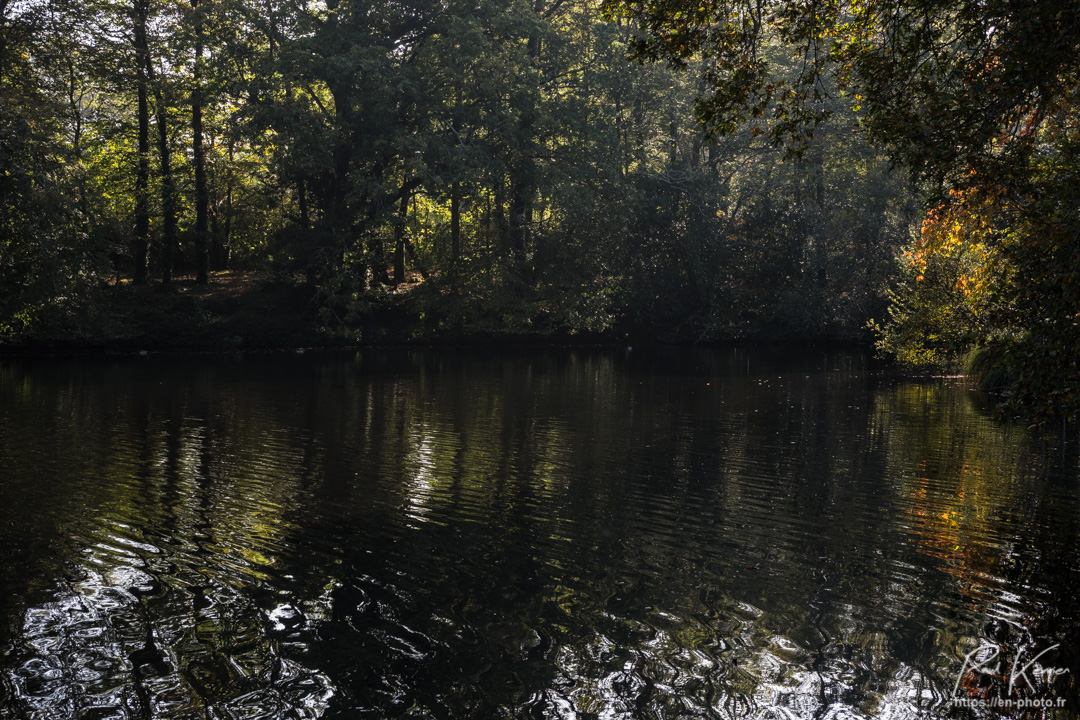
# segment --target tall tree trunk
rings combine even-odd
[[[669,170],[674,170],[678,161],[678,149],[679,131],[678,118],[674,108],[674,97],[672,100],[672,106],[669,112],[669,140],[668,159],[667,163]]]
[[[515,171],[511,187],[510,248],[512,252],[522,254],[526,251],[528,240],[528,229],[532,219],[533,201],[532,159],[525,157],[523,152],[519,167]]]
[[[452,265],[456,267],[459,263],[461,255],[461,195],[460,182],[456,180],[451,184],[451,259]]]
[[[827,294],[827,275],[828,267],[826,247],[828,236],[824,225],[826,216],[825,201],[825,192],[824,143],[819,140],[819,147],[815,160],[816,164],[815,171],[816,238],[815,249],[817,253],[818,281],[822,292]]]
[[[505,254],[509,252],[508,240],[509,236],[509,225],[505,211],[506,207],[506,176],[501,172],[493,177],[493,220],[499,252]]]
[[[411,193],[404,193],[401,198],[399,206],[397,222],[395,228],[394,271],[394,283],[399,285],[405,282],[405,238],[408,208],[411,197]]]
[[[148,10],[148,0],[134,0],[132,12],[136,63],[136,80],[138,104],[138,148],[135,190],[135,232],[132,251],[134,265],[133,282],[144,285],[148,278],[149,220],[149,156],[150,152],[148,86],[149,51],[146,32]]]
[[[192,116],[192,143],[194,170],[196,219],[195,224],[194,239],[196,274],[196,283],[200,285],[208,283],[209,263],[208,236],[209,196],[206,173],[206,161],[203,143],[203,107],[202,84],[203,44],[203,24],[198,0],[190,0],[195,16],[195,61],[193,75],[193,88],[191,96]]]
[[[535,192],[534,128],[537,117],[536,98],[535,94],[530,94],[521,108],[519,126],[521,145],[518,149],[518,161],[512,171],[511,188],[510,251],[523,256],[528,244],[528,230],[532,220],[534,196]],[[541,54],[541,39],[537,36],[529,36],[527,43],[527,50],[530,60],[534,63],[538,62]]]
[[[386,285],[389,281],[385,259],[385,254],[384,239],[381,228],[374,230],[370,235],[369,252],[369,263],[371,271],[372,281],[381,285]],[[362,264],[357,267],[364,267]]]
[[[297,182],[297,193],[300,217],[300,224],[303,229],[307,230],[310,226],[309,210],[308,205],[306,183],[305,179],[301,176]]]
[[[156,110],[158,134],[158,149],[160,158],[162,207],[163,217],[163,234],[161,279],[163,284],[171,284],[173,276],[173,264],[178,242],[178,232],[176,212],[175,185],[172,172],[168,138],[168,111],[160,86],[155,91]],[[152,68],[148,68],[148,74],[153,82]]]
[[[324,219],[328,222],[330,230],[336,235],[347,235],[348,209],[347,205],[349,172],[351,168],[352,148],[348,139],[337,142],[333,150],[333,170],[326,185],[326,198],[324,202]],[[351,102],[350,94],[337,88],[330,88],[337,108],[338,120],[341,127],[348,127],[351,119],[347,103]],[[344,247],[344,238],[338,238]]]
[[[216,250],[218,255],[216,262],[216,270],[228,270],[231,256],[231,244],[234,210],[234,183],[231,173],[226,173],[226,185],[224,201],[224,226],[214,233]],[[227,150],[228,166],[233,168],[235,159],[235,139],[230,138],[227,142]],[[219,227],[222,225],[220,218],[220,212],[215,212],[213,218]]]

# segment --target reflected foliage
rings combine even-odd
[[[1023,430],[996,426],[962,386],[945,382],[899,383],[873,376],[863,355],[812,348],[799,358],[759,351],[555,353],[525,357],[443,353],[257,356],[2,364],[0,375],[0,537],[10,551],[1,558],[3,717],[513,717],[820,716],[952,717],[947,704],[967,652],[991,644],[1010,656],[1061,644],[1051,664],[1074,670],[1029,692],[1074,702],[1080,625],[1075,445],[1047,452]],[[1000,693],[990,680],[967,673],[964,693]]]

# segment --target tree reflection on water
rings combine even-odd
[[[901,384],[871,375],[861,355],[819,349],[796,357],[724,350],[682,353],[552,353],[527,356],[438,353],[153,359],[0,365],[0,533],[11,553],[3,558],[4,686],[0,717],[727,717],[943,717],[957,714],[948,702],[967,653],[993,643],[1011,656],[1061,643],[1051,662],[1073,671],[1029,690],[1030,696],[1074,698],[1077,657],[1077,462],[1074,450],[1049,455],[1021,429],[994,424],[961,385],[935,381]],[[1000,680],[969,673],[960,687],[975,697],[1001,692]]]

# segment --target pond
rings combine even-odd
[[[1047,717],[1076,717],[1080,664],[1080,502],[1077,443],[1048,442],[1021,426],[996,423],[985,402],[957,379],[901,380],[879,372],[864,353],[825,347],[794,349],[571,350],[520,352],[382,351],[3,361],[0,377],[0,718],[920,718],[1030,716],[1044,703]]]

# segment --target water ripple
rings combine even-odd
[[[991,644],[1010,653],[1061,646],[1053,662],[1078,663],[1076,463],[1050,465],[1023,433],[997,426],[974,407],[961,386],[872,383],[857,362],[824,351],[794,363],[717,350],[674,362],[640,352],[621,360],[605,353],[532,357],[430,355],[270,358],[0,369],[0,534],[12,553],[0,560],[4,580],[0,718],[558,717],[577,718],[936,718],[950,716],[948,703],[966,653]],[[1075,695],[1075,672],[1037,687],[1046,698]],[[997,680],[966,674],[964,692],[989,693]]]

